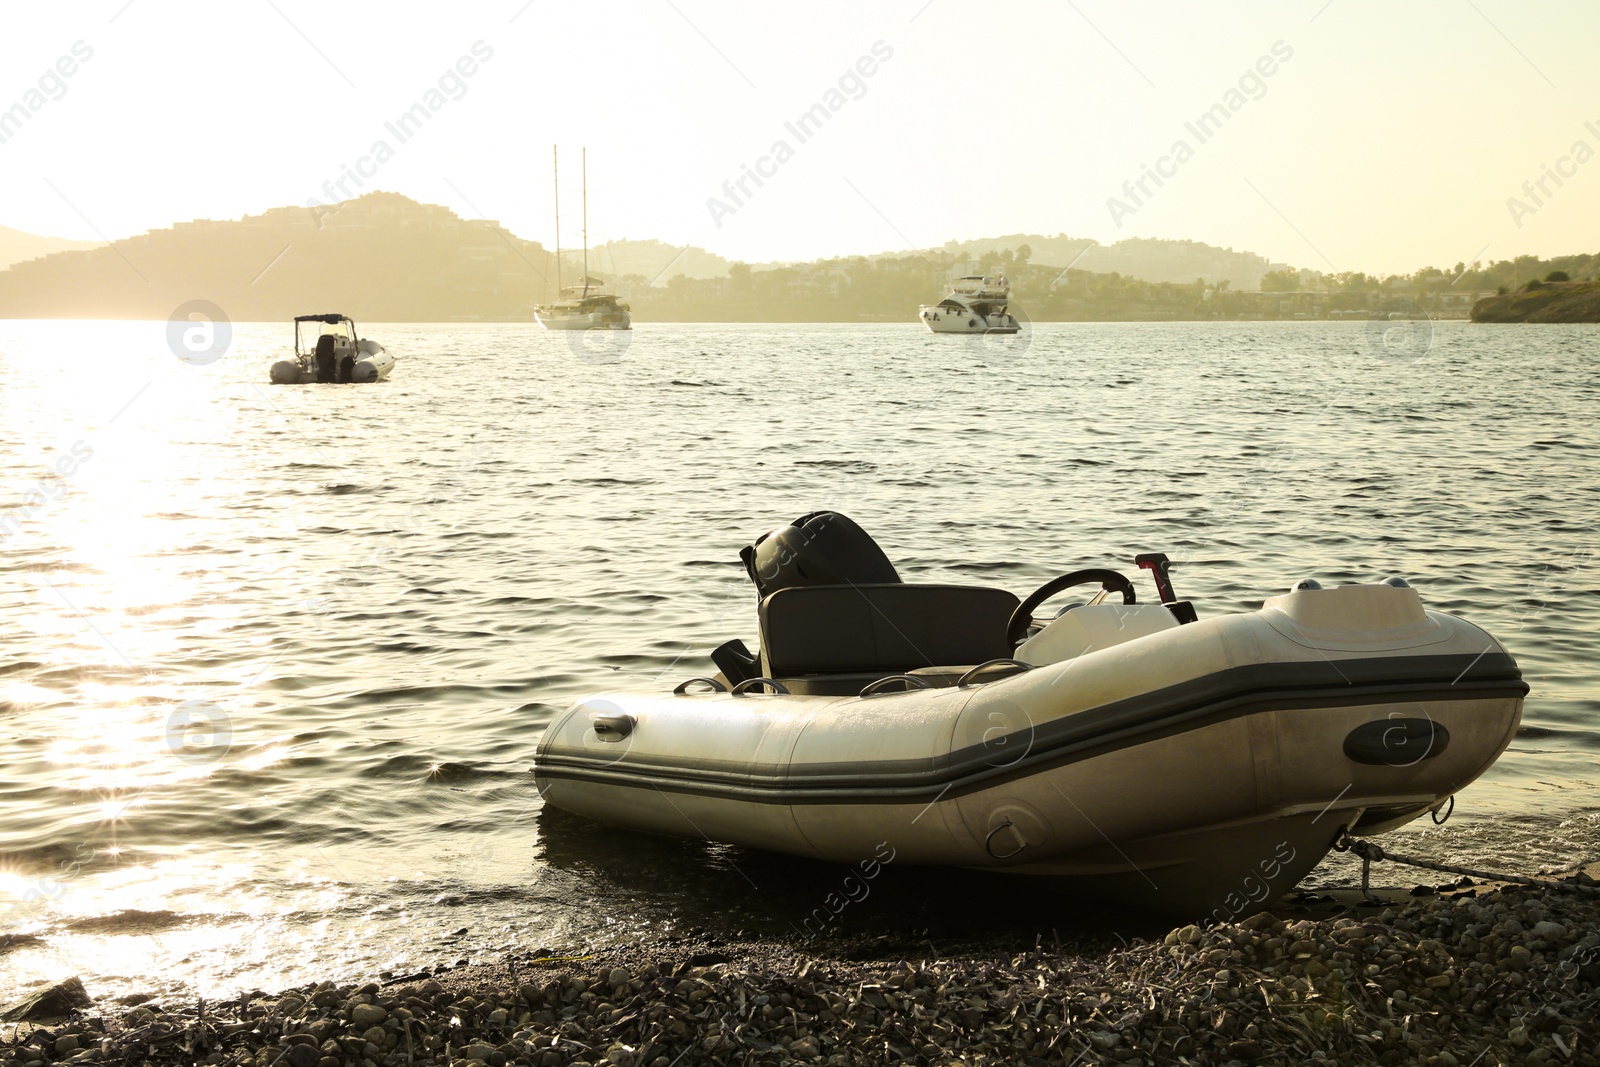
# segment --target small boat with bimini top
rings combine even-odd
[[[940,333],[1015,334],[1021,330],[1017,319],[1010,314],[1008,307],[1010,287],[1005,275],[985,275],[958,278],[952,283],[949,291],[937,305],[921,305],[920,317],[930,331]]]
[[[346,383],[364,383],[382,381],[390,374],[396,361],[383,346],[370,339],[358,338],[355,324],[347,315],[328,314],[300,316],[295,319],[295,350],[293,358],[277,361],[270,369],[271,382],[279,384]]]
[[[956,866],[1061,878],[1065,888],[1169,913],[1235,919],[1291,888],[1346,836],[1390,831],[1445,805],[1496,760],[1518,728],[1526,686],[1512,657],[1483,629],[1427,607],[1404,579],[1327,588],[1308,578],[1253,610],[1203,619],[1174,593],[1164,554],[1141,555],[1135,563],[1152,573],[1157,599],[1142,602],[1128,577],[1103,567],[1075,570],[1050,581],[1023,600],[1003,589],[903,582],[877,543],[841,514],[819,511],[764,536],[741,553],[758,595],[759,652],[732,641],[713,652],[719,675],[686,681],[669,694],[611,692],[583,700],[551,722],[537,746],[534,771],[545,804],[612,826],[731,843],[853,865],[891,847],[897,863]],[[1094,595],[1052,616],[1037,614],[1045,600],[1084,584]]]

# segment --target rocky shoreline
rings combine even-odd
[[[1479,323],[1600,323],[1600,280],[1572,282],[1529,283],[1529,287],[1481,300],[1471,309],[1471,321]]]
[[[1307,1063],[1600,1065],[1600,894],[1515,887],[1461,886],[1299,918],[1260,913],[1236,924],[1179,927],[1160,937],[1094,944],[974,945],[940,953],[905,945],[833,942],[822,949],[771,944],[668,943],[584,956],[511,952],[497,963],[357,985],[320,984],[274,995],[250,993],[225,1003],[97,1005],[68,1022],[15,1024],[0,1045],[0,1063],[224,1064],[230,1067],[357,1067],[434,1064],[498,1067],[508,1064],[655,1067],[709,1063],[772,1064],[1302,1064]]]

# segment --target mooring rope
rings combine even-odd
[[[1369,887],[1371,866],[1374,861],[1386,860],[1440,872],[1467,876],[1483,880],[1503,882],[1552,889],[1590,893],[1600,893],[1600,885],[1584,884],[1575,880],[1562,881],[1486,871],[1461,866],[1446,864],[1388,852],[1373,842],[1343,834],[1334,847],[1334,851],[1348,851],[1362,859],[1362,875],[1361,888],[1365,898],[1374,899]]]

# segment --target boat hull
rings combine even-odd
[[[361,339],[356,350],[361,354],[351,365],[350,383],[370,383],[386,380],[393,369],[397,360],[384,347],[368,339]],[[315,364],[310,361],[282,360],[273,363],[269,372],[270,381],[275,384],[315,384],[317,380]]]
[[[594,329],[617,330],[631,330],[631,317],[624,313],[620,317],[597,314],[586,314],[566,316],[554,316],[536,312],[535,319],[540,326],[547,330],[587,330]]]
[[[997,313],[985,316],[973,311],[956,311],[945,307],[923,305],[919,312],[920,318],[931,332],[940,333],[985,334],[1017,334],[1020,330],[1020,326],[1015,318],[1006,313]]]
[[[1344,829],[1387,830],[1434,808],[1482,774],[1513,738],[1526,689],[1512,660],[1481,629],[1431,612],[1420,636],[1334,649],[1308,646],[1260,611],[1185,625],[985,684],[859,697],[706,694],[666,696],[613,695],[586,700],[553,721],[539,745],[535,771],[544,802],[603,823],[854,864],[891,848],[897,863],[989,868],[1067,879],[1082,892],[1173,914],[1236,918],[1291,887],[1320,861]],[[627,723],[626,737],[608,737],[617,722]]]

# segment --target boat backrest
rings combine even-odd
[[[878,584],[804,586],[781,589],[763,598],[759,608],[763,671],[770,677],[871,672],[888,675],[931,666],[971,665],[1013,654],[1006,639],[1007,622],[1020,601],[1007,590],[981,587],[884,583]]]

